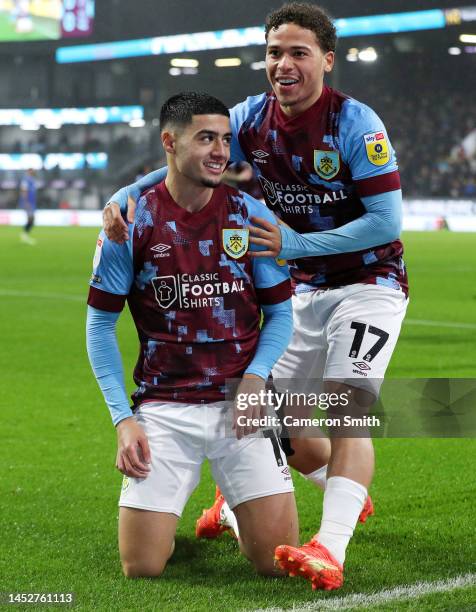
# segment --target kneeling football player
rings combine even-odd
[[[298,542],[298,523],[292,483],[284,454],[274,438],[249,436],[258,429],[253,420],[260,410],[249,403],[244,410],[234,410],[234,432],[226,430],[227,405],[224,400],[228,379],[240,379],[238,394],[259,394],[275,362],[285,350],[292,333],[289,269],[270,258],[251,258],[248,236],[249,218],[254,215],[274,221],[273,215],[261,204],[246,194],[221,184],[221,177],[228,161],[231,136],[228,109],[218,100],[205,94],[187,93],[171,97],[161,109],[161,132],[169,170],[166,180],[150,188],[141,198],[125,244],[110,242],[102,232],[97,244],[88,300],[87,342],[90,361],[118,432],[117,468],[124,474],[119,517],[119,546],[123,571],[127,577],[160,576],[172,552],[177,522],[186,503],[198,483],[202,462],[208,457],[213,474],[238,522],[240,548],[261,574],[274,575],[281,573],[273,564],[274,548],[283,543],[295,546]],[[127,300],[138,334],[141,349],[134,372],[133,412],[129,407],[114,326]],[[275,517],[263,525],[262,516]],[[260,311],[265,319],[260,331]]]

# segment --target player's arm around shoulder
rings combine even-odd
[[[129,224],[135,221],[136,204],[142,193],[164,180],[167,174],[167,168],[166,166],[149,173],[134,183],[121,188],[113,194],[106,204],[103,211],[103,226],[105,233],[109,239],[121,244],[127,241],[129,237],[129,229],[126,220]]]

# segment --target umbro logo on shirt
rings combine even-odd
[[[165,257],[169,257],[170,253],[166,252],[171,249],[171,246],[160,243],[150,248],[152,249],[151,250],[155,252],[154,258]]]
[[[254,161],[260,163],[267,163],[267,162],[264,158],[268,157],[269,155],[270,154],[262,150],[257,150],[252,152],[252,154],[255,158]]]

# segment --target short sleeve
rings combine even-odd
[[[248,161],[246,156],[240,144],[240,134],[244,125],[251,125],[259,119],[260,112],[266,100],[266,93],[255,96],[250,96],[244,101],[234,106],[230,111],[230,120],[232,132],[231,153],[230,158],[231,162]]]
[[[126,243],[121,245],[109,240],[102,230],[97,241],[93,262],[93,271],[90,281],[90,287],[88,299],[88,304],[98,309],[113,312],[121,312],[133,281],[133,271],[131,238]],[[134,233],[130,229],[130,236]]]
[[[343,104],[339,128],[339,136],[340,150],[343,160],[349,167],[359,195],[363,197],[400,189],[400,180],[396,156],[383,123],[376,113],[369,107],[352,99],[347,99]]]

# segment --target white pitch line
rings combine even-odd
[[[364,593],[359,593],[337,598],[319,599],[311,603],[293,604],[292,609],[274,608],[259,609],[255,612],[285,612],[285,610],[292,610],[292,612],[323,612],[335,610],[343,611],[348,610],[355,610],[364,607],[385,604],[390,602],[417,599],[423,596],[452,591],[470,586],[476,585],[476,573],[469,573],[451,579],[432,582],[420,582],[413,585],[403,586],[368,594]]]
[[[0,296],[9,297],[19,297],[39,299],[52,299],[56,300],[77,301],[81,301],[86,303],[87,297],[87,293],[83,296],[69,294],[55,293],[43,293],[29,292],[10,290],[0,290]]]
[[[411,319],[404,319],[404,324],[426,326],[437,327],[441,327],[461,329],[476,329],[476,324],[470,323],[465,323],[442,321],[427,320]]]

